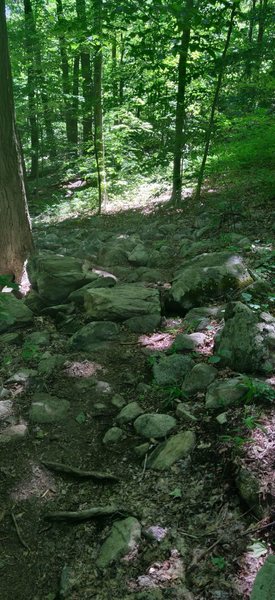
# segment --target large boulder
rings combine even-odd
[[[90,289],[86,291],[84,302],[85,309],[88,316],[95,320],[106,320],[123,321],[137,316],[150,315],[155,315],[160,314],[160,303],[159,294],[157,290],[134,284],[133,285],[123,284],[110,289],[106,288]]]
[[[186,311],[194,307],[203,306],[205,301],[227,297],[235,290],[241,289],[252,283],[253,279],[245,266],[241,257],[230,252],[218,252],[216,253],[203,254],[192,259],[185,263],[178,272],[173,282],[170,294],[170,301],[180,309]]]
[[[222,365],[228,366],[234,370],[251,373],[256,371],[264,373],[270,373],[275,365],[275,320],[270,313],[256,313],[248,307],[240,302],[232,302],[227,306],[224,317],[225,319],[225,325],[221,333],[217,336],[215,346],[215,352],[220,356]]]
[[[98,255],[98,263],[104,267],[115,266],[125,266],[129,264],[128,260],[128,256],[134,249],[141,240],[136,236],[122,235],[111,239],[111,240],[104,244]]]
[[[205,399],[206,403],[206,408],[213,409],[221,409],[238,404],[242,401],[244,401],[250,389],[249,379],[242,376],[238,376],[230,379],[220,379],[213,382],[208,388]]]
[[[40,297],[45,301],[47,305],[56,305],[61,303],[65,300],[71,292],[85,285],[89,280],[88,265],[85,264],[83,260],[77,258],[55,254],[41,253],[33,256],[28,264],[28,273],[30,281],[34,289],[38,292]]]
[[[68,300],[73,302],[79,306],[83,306],[84,302],[84,297],[87,289],[102,288],[106,287],[109,288],[114,286],[117,282],[117,278],[112,274],[105,271],[93,270],[89,276],[89,283],[82,287],[72,292],[69,296]]]
[[[31,310],[20,300],[16,298],[10,293],[0,293],[0,333],[16,329],[20,327],[25,326],[31,323],[33,319],[33,314]]]
[[[185,378],[182,386],[182,390],[185,394],[190,395],[194,394],[198,392],[204,392],[207,388],[214,380],[218,376],[218,371],[212,366],[205,363],[199,363],[194,366],[190,373],[187,374]]]

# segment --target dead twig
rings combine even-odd
[[[190,565],[187,569],[189,571],[193,570],[204,557],[220,543],[224,539],[224,535],[221,536],[221,537],[217,539],[214,543],[203,551],[201,553]]]
[[[101,481],[112,481],[116,482],[119,481],[119,478],[112,474],[99,472],[95,471],[88,471],[79,469],[66,464],[48,461],[40,461],[44,466],[50,470],[63,474],[70,475],[80,479],[93,479]]]
[[[12,521],[13,521],[16,531],[18,538],[23,547],[29,551],[30,552],[31,550],[27,543],[25,541],[22,536],[15,516],[13,512],[11,512]]]

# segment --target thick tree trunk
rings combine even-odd
[[[61,61],[62,82],[62,86],[64,98],[64,109],[67,141],[69,145],[74,146],[77,142],[77,126],[76,115],[74,111],[72,93],[72,87],[73,83],[71,83],[69,62],[67,53],[67,49],[64,26],[65,22],[62,0],[56,0],[57,15],[59,26],[59,41]]]
[[[27,82],[28,104],[30,129],[31,147],[31,164],[30,177],[35,180],[38,176],[39,164],[39,134],[37,116],[36,87],[36,80],[34,58],[34,44],[32,24],[29,12],[30,5],[28,1],[24,0],[25,26],[25,44],[28,64],[27,67]]]
[[[73,117],[72,124],[72,128],[71,135],[72,141],[76,146],[78,143],[78,117],[79,95],[79,61],[80,63],[79,55],[74,57],[73,68],[73,79],[72,96],[73,94],[72,103],[72,111]]]
[[[104,157],[103,124],[102,97],[102,76],[103,66],[102,39],[102,0],[94,0],[95,32],[98,42],[95,52],[94,63],[94,117],[95,139],[95,150],[98,176],[99,214],[101,211],[101,207],[107,196],[106,187],[105,162]]]
[[[93,93],[92,76],[91,69],[90,52],[85,47],[87,32],[86,5],[85,0],[76,0],[76,10],[81,30],[81,41],[80,60],[81,66],[82,88],[84,101],[83,112],[83,135],[84,151],[86,146],[91,143],[92,133],[92,113]]]
[[[223,76],[225,68],[225,61],[230,42],[231,36],[233,29],[234,24],[234,20],[237,9],[237,3],[233,2],[228,30],[225,44],[221,59],[220,67],[214,96],[209,120],[208,128],[206,134],[205,147],[202,161],[199,173],[195,199],[199,202],[201,193],[201,189],[204,175],[205,167],[208,155],[214,122],[215,112],[217,107],[222,81]]]
[[[182,23],[182,28],[181,43],[178,70],[178,85],[176,110],[175,133],[174,151],[173,172],[173,185],[171,198],[171,202],[177,206],[181,202],[182,184],[182,174],[181,169],[182,155],[184,144],[185,107],[186,76],[187,68],[187,61],[190,38],[192,15],[194,4],[193,0],[186,0],[185,11],[185,17]]]
[[[8,273],[15,275],[16,281],[20,281],[25,260],[31,252],[33,247],[27,204],[26,190],[24,178],[24,168],[20,145],[16,130],[12,84],[5,13],[5,0],[0,0],[0,221],[1,225],[0,246],[0,275]]]

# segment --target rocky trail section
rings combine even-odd
[[[275,429],[274,406],[275,320],[272,316],[270,246],[254,238],[246,223],[234,223],[234,231],[217,233],[204,213],[191,228],[177,213],[158,214],[141,218],[136,215],[115,219],[103,217],[35,231],[38,251],[27,266],[32,289],[22,301],[7,293],[0,293],[0,348],[2,360],[0,393],[1,509],[0,517],[2,546],[0,572],[3,579],[2,600],[44,600],[133,599],[234,600],[248,598],[258,568],[273,551],[272,525],[275,491],[273,474]],[[253,600],[268,600],[273,578],[264,598],[254,591]],[[268,267],[262,269],[263,255]]]

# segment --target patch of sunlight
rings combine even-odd
[[[48,499],[53,497],[56,492],[55,480],[47,471],[40,466],[34,463],[30,463],[31,471],[30,475],[18,484],[11,492],[11,497],[13,501],[18,501],[27,500],[30,498],[35,497],[48,500]]]
[[[175,337],[175,335],[168,333],[155,333],[151,335],[143,335],[138,338],[138,343],[143,346],[148,350],[153,351],[164,351],[171,347]]]
[[[106,372],[106,369],[101,365],[95,362],[87,361],[89,360],[85,360],[81,362],[72,361],[74,362],[69,362],[65,363],[65,374],[69,377],[82,377],[86,378],[95,375],[99,371]]]

